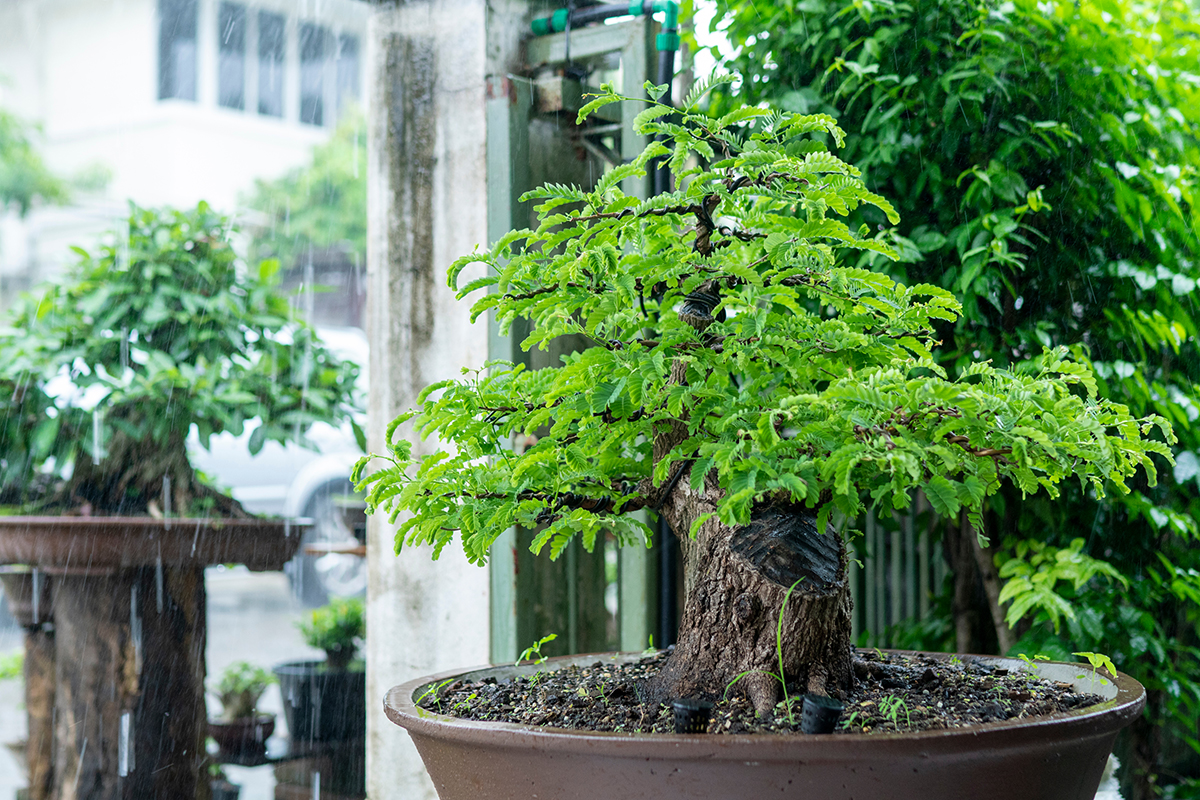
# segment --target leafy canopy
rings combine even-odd
[[[320,345],[309,327],[293,319],[287,299],[278,292],[277,261],[264,261],[252,272],[236,256],[230,243],[231,222],[202,204],[190,212],[131,207],[127,233],[91,252],[76,247],[79,263],[61,280],[19,301],[0,333],[0,486],[23,493],[35,472],[67,473],[81,462],[102,464],[117,440],[153,443],[160,449],[179,448],[194,424],[205,447],[213,434],[227,430],[239,436],[248,421],[260,420],[248,443],[254,453],[267,441],[300,440],[313,421],[338,421],[349,413],[356,366],[340,361]]]
[[[399,526],[396,544],[433,543],[435,555],[459,532],[469,559],[482,563],[493,540],[508,526],[541,527],[531,546],[557,556],[576,533],[589,549],[602,529],[628,541],[646,530],[622,513],[653,503],[651,481],[661,487],[688,463],[693,488],[714,479],[722,491],[716,512],[726,525],[745,524],[758,503],[789,502],[820,509],[819,527],[835,507],[852,518],[869,502],[907,508],[913,489],[923,489],[939,512],[979,517],[984,500],[1008,478],[1029,494],[1043,488],[1053,496],[1072,475],[1101,494],[1109,485],[1121,491],[1140,464],[1153,482],[1152,452],[1171,458],[1166,443],[1148,437],[1154,425],[1172,442],[1170,426],[1159,416],[1134,419],[1124,406],[1096,398],[1095,377],[1059,347],[1008,370],[977,361],[950,375],[933,357],[935,324],[956,319],[961,306],[949,291],[931,284],[903,285],[882,274],[839,261],[847,250],[895,257],[886,232],[848,226],[843,218],[868,204],[894,224],[899,218],[887,200],[865,189],[858,170],[828,151],[846,137],[831,116],[790,114],[744,107],[714,119],[696,110],[707,84],[700,84],[680,114],[653,99],[636,119],[636,133],[657,137],[635,161],[609,171],[591,191],[551,184],[525,195],[538,201],[538,229],[512,231],[491,247],[456,260],[448,276],[460,297],[488,289],[472,306],[474,316],[493,312],[503,330],[522,318],[531,323],[525,349],[568,334],[585,336],[595,346],[565,357],[561,367],[532,371],[502,361],[426,388],[419,408],[398,418],[388,429],[385,467],[368,475],[364,458],[356,468],[372,508],[413,514]],[[621,180],[643,174],[653,158],[665,158],[681,189],[644,201],[621,192]],[[417,432],[455,445],[413,463],[410,442],[395,435],[411,419]],[[602,104],[634,101],[607,88],[580,112],[581,119]],[[654,441],[668,430],[682,431],[670,453],[654,454]],[[462,270],[480,261],[490,274],[458,287]],[[521,452],[511,446],[517,436],[535,436],[536,443]]]

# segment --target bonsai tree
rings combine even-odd
[[[229,721],[256,717],[256,704],[268,686],[275,682],[274,676],[267,670],[244,661],[232,663],[224,670],[215,690],[222,705],[222,720]]]
[[[319,420],[336,422],[348,416],[356,366],[341,362],[319,345],[311,329],[292,315],[287,299],[277,291],[277,261],[264,261],[253,271],[236,256],[230,242],[232,223],[202,203],[192,212],[131,208],[127,235],[92,252],[76,248],[80,260],[62,279],[17,305],[0,335],[0,490],[8,503],[92,514],[195,514],[246,515],[235,501],[202,482],[188,461],[186,442],[194,425],[204,447],[215,432],[241,434],[249,420],[260,420],[248,439],[253,454],[267,441],[302,440],[310,424]]]
[[[338,671],[345,671],[357,652],[358,641],[365,633],[363,603],[359,598],[345,599],[335,599],[325,606],[313,610],[307,618],[296,623],[308,646],[325,651],[328,668]]]
[[[867,268],[842,265],[843,253],[895,257],[888,229],[850,228],[840,219],[868,203],[896,224],[893,206],[864,186],[857,170],[829,152],[845,138],[833,117],[742,108],[716,120],[696,111],[706,85],[696,86],[681,113],[656,101],[668,87],[647,86],[653,100],[636,119],[636,132],[657,137],[637,160],[609,171],[591,191],[551,184],[525,195],[539,201],[537,229],[512,231],[486,250],[460,258],[449,268],[452,287],[468,264],[483,262],[490,272],[458,289],[461,296],[488,289],[472,306],[476,316],[492,311],[503,328],[528,320],[527,349],[567,334],[586,336],[595,346],[565,357],[560,367],[533,371],[499,362],[426,388],[417,407],[390,424],[385,467],[368,475],[369,456],[356,469],[371,508],[407,516],[398,527],[396,545],[431,543],[435,557],[457,534],[470,560],[484,564],[491,542],[510,525],[537,528],[532,547],[556,557],[575,535],[589,548],[606,529],[626,544],[650,538],[637,510],[662,513],[683,544],[685,603],[677,647],[645,690],[648,701],[721,693],[732,683],[762,713],[777,703],[781,682],[768,674],[780,667],[788,687],[843,698],[854,685],[846,544],[830,521],[835,512],[852,520],[869,505],[904,510],[920,489],[942,515],[965,514],[977,527],[985,501],[1007,480],[1024,492],[1057,495],[1061,483],[1076,478],[1091,492],[1122,491],[1139,466],[1155,481],[1154,452],[1170,460],[1171,426],[1161,417],[1133,418],[1122,405],[1096,398],[1095,377],[1060,348],[1005,369],[970,361],[953,375],[935,361],[936,325],[956,319],[961,306],[949,291],[930,285],[906,286]],[[625,195],[619,185],[661,157],[674,174],[678,190],[646,200]],[[454,446],[416,462],[399,428],[411,420],[414,435],[433,436]],[[601,104],[629,101],[607,88],[579,112],[581,120]],[[510,444],[515,436],[536,436],[536,443],[519,453]]]

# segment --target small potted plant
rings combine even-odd
[[[461,297],[479,291],[473,315],[494,314],[502,330],[520,324],[528,349],[571,334],[594,345],[545,370],[497,362],[424,389],[417,407],[388,426],[384,468],[368,473],[369,456],[355,469],[370,508],[397,520],[396,547],[432,544],[434,557],[457,536],[470,560],[483,564],[496,537],[514,525],[537,531],[531,548],[556,558],[576,536],[588,549],[607,531],[625,545],[648,541],[650,532],[634,512],[648,508],[665,517],[682,542],[685,603],[677,644],[637,687],[647,720],[675,700],[734,698],[765,718],[811,694],[816,705],[851,699],[858,679],[885,670],[852,647],[847,545],[830,518],[856,519],[867,507],[902,510],[922,491],[939,515],[963,515],[979,531],[982,506],[1006,482],[1054,497],[1062,481],[1077,480],[1090,492],[1121,491],[1139,469],[1154,482],[1154,454],[1171,461],[1172,428],[1161,417],[1132,418],[1127,408],[1098,397],[1090,367],[1059,347],[1008,367],[967,362],[951,375],[931,357],[943,324],[957,319],[960,302],[939,286],[903,284],[870,269],[873,259],[896,256],[884,221],[899,221],[891,203],[867,189],[856,169],[829,151],[846,136],[832,117],[743,108],[717,120],[696,107],[708,83],[700,83],[679,111],[657,101],[669,87],[647,85],[652,99],[636,120],[636,132],[653,138],[643,155],[604,174],[592,190],[549,184],[523,197],[537,202],[538,227],[507,233],[490,248],[457,259],[448,278]],[[451,673],[412,681],[388,694],[388,714],[411,733],[443,798],[469,798],[485,785],[501,796],[718,797],[757,795],[863,797],[887,784],[890,797],[1058,798],[1094,792],[1114,736],[1144,705],[1143,688],[1123,675],[1107,686],[1109,703],[1034,724],[1014,719],[899,736],[771,734],[723,737],[614,735],[455,719],[415,705],[462,677]],[[643,175],[652,159],[665,159],[680,188],[649,200],[626,196],[620,182]],[[478,692],[507,697],[522,666],[481,674]],[[860,206],[873,206],[881,225],[853,230],[841,218]],[[579,112],[580,121],[602,104],[633,101],[607,87]],[[415,460],[409,437],[432,437],[448,447]],[[1041,673],[1069,680],[1087,668],[1040,665]],[[612,695],[582,686],[570,702],[604,702]],[[970,669],[1021,670],[1021,662],[985,663],[971,659]],[[458,288],[458,277],[472,264],[477,278]],[[519,436],[536,440],[521,451],[510,446]]]
[[[338,599],[310,612],[296,623],[309,647],[326,651],[325,661],[290,662],[275,667],[284,701],[285,715],[293,742],[341,742],[361,739],[365,731],[365,670],[362,659],[354,659],[365,630],[363,602],[356,598]]]
[[[265,743],[274,731],[275,723],[273,714],[258,712],[257,703],[268,686],[275,682],[274,676],[267,670],[244,661],[232,663],[225,669],[215,687],[215,692],[222,706],[222,713],[218,719],[209,721],[208,734],[217,742],[221,755],[236,758],[265,754]]]

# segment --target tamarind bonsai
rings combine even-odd
[[[62,278],[16,304],[0,330],[0,501],[27,511],[60,513],[247,516],[236,501],[202,481],[188,460],[187,443],[191,426],[196,426],[201,446],[223,430],[240,436],[248,422],[260,421],[249,437],[249,450],[256,454],[266,441],[301,440],[313,421],[340,422],[353,410],[351,392],[357,368],[325,351],[305,322],[295,320],[286,297],[279,291],[278,262],[265,260],[253,270],[237,257],[231,244],[232,222],[202,204],[190,211],[131,208],[127,231],[91,252],[75,248],[80,260]]]
[[[656,137],[639,157],[606,173],[592,190],[548,184],[524,196],[539,201],[537,229],[511,231],[491,247],[457,259],[448,273],[453,288],[466,267],[480,261],[489,273],[458,288],[459,298],[487,289],[471,308],[474,317],[493,312],[503,330],[527,323],[526,350],[572,333],[595,345],[565,357],[561,366],[533,371],[502,361],[426,387],[416,407],[388,426],[386,454],[361,459],[355,471],[371,510],[406,516],[397,529],[396,545],[432,543],[434,558],[458,534],[469,560],[484,564],[492,541],[510,525],[537,529],[531,548],[557,557],[574,536],[590,549],[604,530],[626,543],[650,540],[639,509],[663,515],[681,540],[686,597],[677,646],[645,691],[649,701],[722,692],[732,680],[761,713],[777,703],[781,686],[771,674],[780,662],[790,687],[843,698],[854,685],[846,544],[829,519],[836,512],[852,520],[870,504],[904,510],[921,490],[940,515],[965,513],[979,531],[981,508],[1004,480],[1055,496],[1062,481],[1075,477],[1096,493],[1120,490],[1140,465],[1154,483],[1154,452],[1171,461],[1172,429],[1162,417],[1132,418],[1125,407],[1099,398],[1091,371],[1059,347],[1008,370],[971,362],[949,375],[932,357],[939,325],[955,321],[961,305],[949,292],[932,285],[905,286],[870,269],[871,260],[894,256],[886,228],[852,230],[838,218],[867,203],[893,225],[899,219],[888,201],[866,189],[857,170],[828,151],[845,136],[832,117],[743,108],[714,120],[696,109],[709,84],[696,86],[681,112],[657,101],[667,87],[646,86],[652,99],[636,120],[636,132]],[[653,159],[665,159],[679,189],[644,201],[621,192],[621,180],[643,175]],[[411,420],[413,435],[432,436],[452,447],[416,461],[398,429]],[[602,104],[633,100],[606,88],[578,113],[581,121]],[[537,442],[520,452],[511,445],[518,436]],[[776,621],[781,612],[781,652],[777,654]],[[373,457],[386,464],[368,473]]]

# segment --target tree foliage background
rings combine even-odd
[[[1104,0],[1100,2],[923,0],[907,3],[879,0],[721,0],[714,26],[723,30],[736,51],[723,65],[742,76],[741,84],[714,100],[713,114],[763,103],[790,111],[834,113],[849,135],[842,156],[862,169],[868,186],[894,201],[902,218],[894,242],[903,259],[890,267],[906,282],[938,284],[964,297],[963,317],[942,327],[940,357],[946,367],[982,356],[1002,365],[1060,344],[1095,366],[1102,395],[1129,406],[1135,415],[1155,412],[1170,418],[1180,438],[1178,466],[1156,487],[1137,485],[1129,496],[1100,498],[1072,487],[1054,502],[1007,493],[991,503],[985,525],[1005,587],[999,630],[1011,626],[1017,652],[1067,656],[1077,650],[1103,651],[1147,686],[1150,702],[1124,747],[1126,797],[1200,797],[1197,719],[1200,715],[1200,554],[1197,524],[1200,444],[1196,290],[1200,267],[1195,200],[1200,114],[1200,24],[1188,3]],[[882,223],[868,206],[856,213],[868,224]],[[1029,541],[1049,535],[1049,547]]]
[[[359,110],[349,110],[328,141],[314,148],[311,164],[293,170],[281,178],[269,181],[259,180],[244,204],[264,215],[254,223],[251,259],[277,258],[286,271],[297,264],[310,250],[342,249],[351,259],[365,259],[366,235],[366,176],[365,119]]]
[[[35,201],[60,202],[66,199],[66,189],[62,182],[50,172],[43,162],[34,145],[31,128],[17,117],[0,109],[0,206],[14,204],[21,214],[27,213]]]

